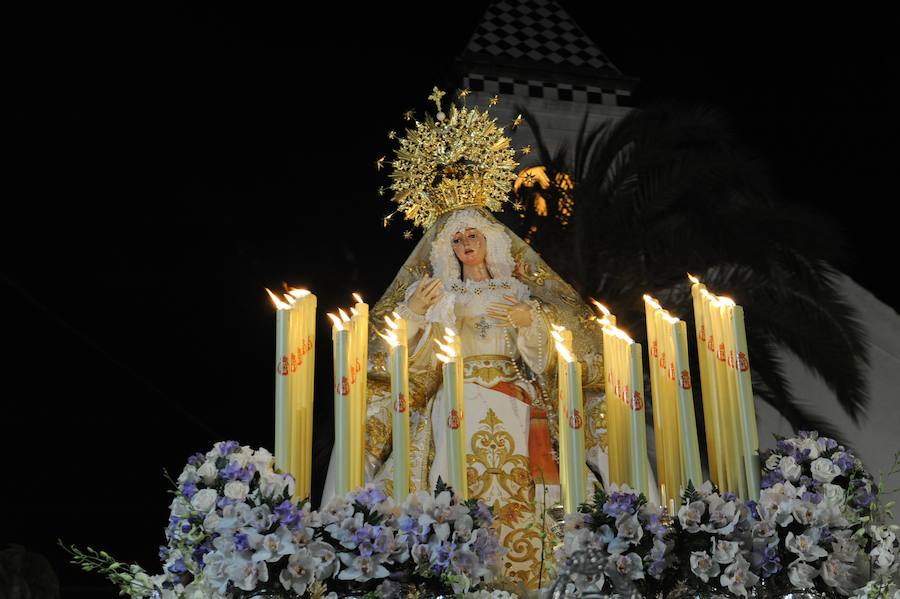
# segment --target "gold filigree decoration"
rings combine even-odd
[[[501,210],[503,203],[509,201],[508,195],[516,176],[515,150],[510,147],[510,139],[487,112],[474,107],[451,105],[446,115],[441,109],[442,91],[436,88],[429,98],[438,106],[435,118],[427,113],[424,121],[415,121],[414,128],[406,130],[406,135],[400,138],[394,159],[390,163],[393,168],[390,188],[394,193],[392,200],[398,205],[397,212],[403,212],[406,219],[426,229],[442,214],[450,210],[467,206],[482,206],[493,211]]]
[[[366,425],[366,450],[371,456],[380,462],[383,462],[391,452],[392,444],[390,441],[390,431],[388,426],[380,419],[374,416],[370,416],[367,420]]]

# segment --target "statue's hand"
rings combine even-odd
[[[440,279],[433,279],[426,274],[420,281],[417,288],[408,301],[408,307],[417,314],[423,315],[427,312],[428,308],[438,301],[443,294],[443,287]]]
[[[530,326],[533,320],[531,305],[527,303],[518,301],[514,296],[504,295],[508,303],[502,303],[496,302],[490,304],[487,310],[487,314],[491,317],[499,321],[508,323],[518,328]]]

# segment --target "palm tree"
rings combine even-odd
[[[764,166],[739,146],[724,120],[714,109],[663,104],[633,111],[620,120],[606,122],[588,132],[586,115],[571,153],[566,146],[551,154],[542,136],[539,123],[524,107],[519,109],[534,133],[549,185],[518,186],[519,200],[529,208],[511,223],[581,293],[612,304],[622,326],[646,341],[642,295],[649,292],[693,327],[693,312],[686,270],[700,277],[712,291],[727,291],[746,308],[754,393],[782,413],[795,429],[810,428],[834,435],[831,425],[815,417],[789,389],[777,348],[792,351],[833,390],[846,413],[856,422],[866,409],[867,393],[863,373],[867,360],[867,343],[853,309],[836,290],[834,266],[841,260],[840,236],[828,220],[796,205],[778,201]],[[816,398],[801,398],[810,406]]]

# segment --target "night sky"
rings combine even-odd
[[[382,228],[380,219],[390,208],[374,191],[387,180],[374,169],[374,160],[391,149],[386,136],[408,108],[423,109],[433,85],[451,89],[459,82],[453,65],[484,10],[483,2],[433,5],[446,14],[422,14],[419,2],[349,9],[344,3],[325,3],[309,13],[250,8],[112,7],[20,8],[6,23],[12,31],[5,81],[8,185],[5,194],[0,269],[4,345],[1,432],[5,450],[0,549],[11,541],[48,556],[63,582],[64,596],[102,596],[103,580],[66,566],[55,540],[98,547],[154,571],[169,501],[163,468],[177,475],[189,455],[225,438],[272,447],[274,314],[263,287],[306,286],[319,296],[320,313],[350,303],[353,290],[375,302],[413,246],[400,227]],[[800,203],[833,218],[842,232],[847,258],[840,268],[897,310],[900,302],[893,285],[895,221],[886,216],[895,201],[898,125],[897,49],[885,15],[672,12],[652,15],[645,7],[599,9],[563,2],[578,23],[623,73],[641,78],[640,102],[669,98],[715,105],[729,115],[738,138],[769,165],[784,201]],[[328,375],[330,344],[323,334],[318,347],[318,380]],[[329,398],[318,395],[318,408],[330,412]]]

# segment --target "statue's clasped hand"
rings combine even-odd
[[[508,303],[502,303],[496,302],[489,305],[487,310],[487,314],[494,319],[511,325],[517,328],[526,327],[532,324],[532,318],[531,306],[527,303],[518,301],[514,296],[504,295]]]
[[[440,279],[425,275],[420,281],[417,288],[408,301],[408,307],[415,313],[421,316],[425,314],[429,307],[435,304],[443,296],[443,287]]]

